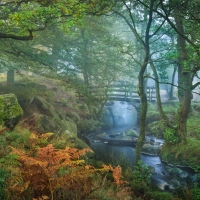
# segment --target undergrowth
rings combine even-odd
[[[65,148],[55,148],[51,142],[54,142],[52,133],[48,133],[39,135],[28,131],[29,130],[21,130],[23,131],[4,132],[0,137],[1,144],[0,171],[0,198],[6,200],[46,200],[50,199],[52,200],[73,199],[80,200],[88,198],[91,199],[113,199],[131,199],[130,187],[127,186],[128,182],[124,181],[122,175],[122,170],[120,166],[113,167],[110,165],[104,165],[100,168],[96,168],[86,163],[84,155],[92,150],[87,148],[80,150],[76,148],[65,146]],[[112,179],[108,178],[112,173]]]
[[[187,140],[187,144],[183,143],[178,143],[174,145],[166,144],[163,146],[162,151],[162,159],[172,163],[185,166],[189,166],[195,169],[199,168],[200,164],[200,153],[199,155],[200,149],[200,141],[197,140],[193,138],[188,138]]]
[[[0,138],[0,199],[5,200],[81,200],[85,199],[110,200],[128,200],[169,199],[176,199],[170,194],[152,190],[150,182],[151,175],[148,166],[141,164],[136,167],[132,168],[129,163],[122,157],[117,160],[113,160],[112,165],[92,166],[88,160],[88,156],[94,153],[89,148],[79,149],[75,147],[75,137],[69,134],[61,135],[56,135],[52,133],[39,134],[23,128],[17,127],[15,131],[1,133]]]

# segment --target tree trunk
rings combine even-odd
[[[161,120],[163,120],[168,127],[170,123],[169,124],[169,120],[168,118],[165,114],[163,110],[162,105],[160,94],[159,79],[156,68],[155,67],[151,59],[150,60],[150,65],[154,75],[156,82],[155,80],[156,93],[156,97],[158,109]]]
[[[147,54],[143,65],[140,70],[139,77],[138,75],[139,83],[139,92],[141,103],[140,120],[140,134],[137,142],[136,149],[136,165],[139,162],[142,148],[145,141],[146,123],[147,104],[147,98],[146,93],[144,87],[144,82],[143,84],[144,78],[144,73],[146,69],[148,60],[148,57]]]
[[[9,85],[9,86],[14,84],[14,70],[10,69],[12,70],[8,70],[7,73],[7,85]]]
[[[186,42],[184,38],[179,35],[178,36],[178,49],[180,57],[180,64],[178,68],[179,78],[180,78],[179,83],[182,85],[178,85],[184,88],[182,89],[184,90],[180,90],[182,96],[180,96],[179,101],[180,99],[178,113],[178,118],[177,137],[178,137],[180,141],[186,141],[187,131],[187,120],[190,109],[191,103],[191,97],[192,97],[191,93],[192,85],[192,81],[190,67],[188,66],[184,66],[184,61],[188,61],[188,55],[186,47]],[[184,36],[184,31],[182,19],[180,17],[179,13],[176,9],[175,12],[175,20],[177,28]]]
[[[138,76],[139,84],[139,92],[141,103],[140,123],[140,134],[137,142],[136,149],[136,164],[139,164],[141,153],[142,148],[145,141],[146,127],[146,116],[148,104],[147,103],[147,99],[146,92],[144,86],[144,77],[145,71],[146,71],[150,56],[150,47],[149,42],[150,36],[149,34],[152,22],[153,14],[154,0],[151,0],[150,3],[150,8],[149,10],[147,23],[145,33],[145,39],[144,44],[145,54],[143,62],[141,66],[140,71]]]
[[[181,58],[179,58],[178,65],[178,87],[179,85],[178,90],[178,95],[179,103],[182,104],[184,100],[184,86],[183,75],[181,62]],[[179,48],[179,54],[181,53]]]
[[[191,90],[191,76],[189,72],[188,72],[186,73],[185,73],[183,77],[184,77],[185,81],[184,80],[184,85],[186,90],[184,92],[184,99],[182,103],[183,104],[180,104],[178,111],[178,130],[177,135],[180,141],[186,141],[187,133],[187,120],[190,109],[191,103],[191,97],[192,99]]]

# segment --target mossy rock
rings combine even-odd
[[[144,144],[142,148],[142,153],[144,153],[150,155],[159,155],[161,151],[161,147],[160,146],[156,146],[149,144]]]
[[[54,137],[52,141],[53,146],[57,149],[63,149],[67,146],[71,148],[79,148],[77,149],[91,148],[88,145],[77,137],[76,134],[70,133],[69,131],[65,131],[65,132]]]
[[[73,120],[74,122],[78,122],[80,119],[80,117],[78,113],[74,111],[68,111],[70,112],[66,113],[66,116]]]
[[[108,135],[113,136],[117,136],[121,134],[117,132],[113,132]]]
[[[99,121],[94,120],[90,119],[91,120],[86,119],[84,120],[77,121],[79,122],[77,123],[78,131],[79,135],[81,133],[87,133],[94,132],[100,130],[101,124]]]
[[[72,133],[77,136],[77,128],[76,124],[70,121],[63,120],[62,122],[64,126],[65,128],[66,126],[66,130],[67,130],[71,133]]]
[[[77,128],[75,123],[69,121],[63,120],[48,116],[44,115],[41,114],[39,118],[36,123],[36,128],[40,131],[44,133],[48,132],[52,132],[60,134],[60,133],[64,133],[67,129],[70,132],[75,134],[76,136],[77,134]]]
[[[59,115],[56,111],[53,106],[44,99],[40,97],[36,96],[35,97],[33,101],[33,103],[35,103],[41,111],[43,111],[45,115],[47,115],[51,117],[53,117],[59,120],[60,119]]]
[[[138,139],[138,133],[132,129],[127,129],[125,132],[126,135],[128,136],[137,137]]]
[[[13,94],[12,93],[10,94],[0,95],[0,124],[3,125],[4,125],[9,128],[12,129],[15,127],[19,120],[22,116],[23,115],[23,111],[21,107],[18,103],[17,97]]]

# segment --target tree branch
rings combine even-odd
[[[31,30],[29,30],[29,35],[25,36],[21,36],[13,34],[0,33],[0,39],[5,38],[3,39],[8,38],[18,40],[22,40],[26,41],[31,40],[33,39],[33,35]]]

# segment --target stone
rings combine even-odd
[[[36,96],[35,96],[33,101],[43,112],[44,110],[45,115],[56,118],[57,119],[59,119],[60,118],[58,113],[56,111],[53,106],[44,99],[40,97]]]
[[[135,137],[138,138],[138,133],[135,133],[137,132],[132,129],[127,129],[125,132],[126,135],[129,136]]]
[[[63,120],[64,127],[66,127],[66,130],[64,131],[70,131],[68,132],[72,133],[77,136],[77,125],[73,122],[65,120]]]
[[[80,119],[80,117],[78,113],[74,111],[70,111],[65,115],[68,117],[74,121],[74,122],[78,122]]]
[[[17,124],[22,116],[23,115],[23,111],[21,107],[18,102],[17,98],[14,94],[10,93],[12,94],[8,94],[0,95],[0,125],[3,125],[12,130]]]
[[[69,132],[74,134],[77,135],[77,128],[76,123],[65,120],[61,120],[60,118],[56,118],[48,116],[41,114],[40,115],[36,122],[36,128],[40,131],[44,133],[49,132],[54,132],[59,134],[62,133],[66,132],[67,129]]]
[[[144,153],[150,155],[159,155],[161,151],[161,147],[156,145],[155,146],[150,144],[144,144],[142,148],[142,153]]]

